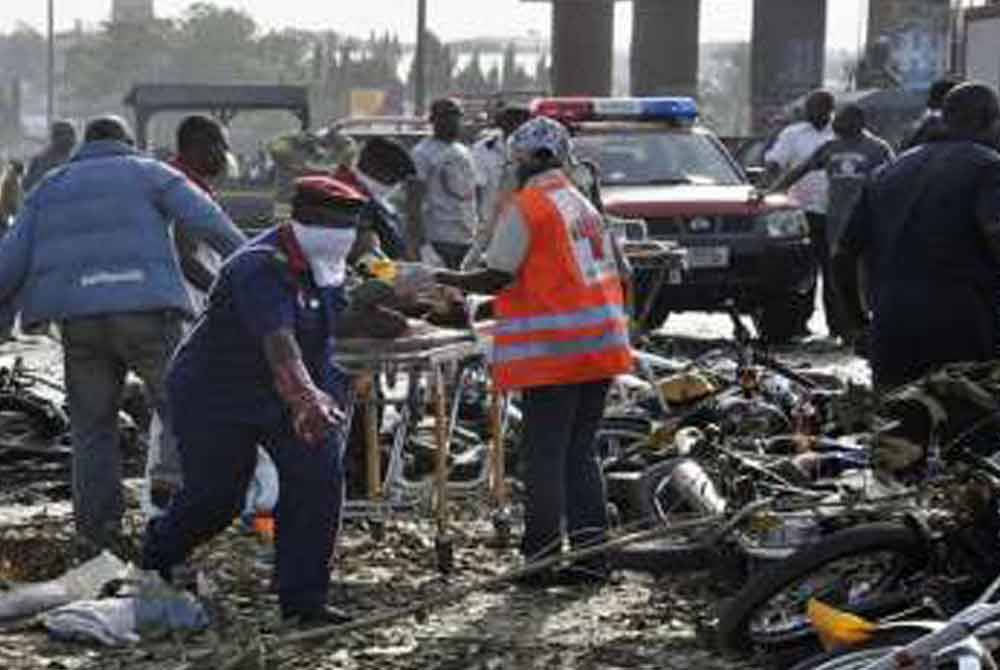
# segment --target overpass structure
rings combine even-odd
[[[755,120],[823,83],[828,2],[846,0],[753,0],[751,92]],[[697,94],[699,62],[698,52],[701,0],[633,0],[633,30],[630,59],[632,95]],[[611,92],[614,12],[615,0],[522,0],[526,2],[550,2],[552,6],[552,59],[554,92],[559,95],[607,95]],[[888,40],[908,61],[920,61],[924,71],[942,71],[946,66],[950,0],[870,0],[868,41]]]

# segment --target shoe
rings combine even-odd
[[[354,616],[340,609],[330,606],[326,606],[318,609],[298,612],[294,611],[287,612],[282,614],[282,620],[286,625],[300,629],[306,629],[345,624],[354,620]]]
[[[518,587],[530,590],[540,590],[561,585],[559,578],[559,571],[550,568],[529,573],[518,577],[511,580],[511,583]]]
[[[557,578],[560,586],[578,586],[601,587],[620,584],[623,580],[619,574],[606,567],[598,568],[590,568],[583,566],[575,566],[571,565],[559,571]]]

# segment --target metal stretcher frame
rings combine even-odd
[[[364,394],[357,398],[352,411],[362,408],[365,431],[366,501],[347,501],[344,513],[365,516],[374,521],[377,530],[397,506],[384,498],[388,488],[399,484],[395,480],[401,466],[398,460],[406,435],[395,435],[387,475],[383,481],[377,407],[393,403],[380,398],[374,391],[381,374],[409,373],[407,397],[404,401],[402,421],[409,422],[408,412],[419,411],[420,402],[411,395],[419,392],[420,376],[429,375],[434,418],[436,447],[433,492],[438,568],[446,573],[452,569],[452,545],[449,530],[449,494],[453,488],[468,489],[482,486],[482,477],[470,483],[448,484],[448,463],[451,443],[457,421],[457,408],[465,383],[468,361],[484,357],[488,346],[471,333],[456,331],[455,338],[441,342],[430,342],[424,347],[413,347],[413,339],[383,340],[340,340],[333,361],[349,372],[363,377]],[[491,456],[487,467],[492,477],[491,493],[496,505],[502,509],[506,504],[503,467],[504,457],[499,400],[491,393]],[[457,366],[449,413],[445,367]]]

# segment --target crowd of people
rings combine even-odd
[[[828,91],[816,91],[806,99],[804,120],[784,128],[764,158],[778,177],[768,191],[786,190],[804,209],[810,225],[810,237],[822,281],[824,310],[829,332],[870,358],[875,386],[886,391],[906,383],[947,362],[991,360],[997,355],[1000,258],[996,239],[1000,217],[1000,118],[996,91],[987,85],[944,77],[930,87],[926,111],[903,140],[898,157],[889,144],[866,129],[864,110],[853,104],[834,111],[834,98]]]
[[[512,107],[472,149],[458,140],[463,110],[457,101],[443,98],[431,106],[433,133],[409,152],[382,139],[360,151],[351,139],[326,134],[308,146],[334,159],[326,166],[303,160],[292,137],[274,145],[275,162],[285,173],[278,194],[291,204],[291,217],[248,241],[218,204],[215,185],[230,161],[227,131],[210,117],[190,116],[178,126],[175,156],[166,163],[136,150],[128,123],[114,115],[89,121],[78,147],[72,124],[54,123],[50,146],[24,170],[12,163],[1,184],[0,213],[14,221],[0,243],[0,327],[56,324],[61,338],[72,428],[74,514],[81,552],[115,548],[122,542],[121,460],[117,419],[127,372],[141,376],[155,412],[148,470],[153,508],[142,553],[142,566],[173,580],[195,547],[233,522],[254,471],[259,445],[268,449],[278,469],[281,495],[277,511],[276,577],[282,616],[305,625],[346,621],[350,615],[328,605],[331,556],[340,523],[349,396],[353,380],[333,364],[337,334],[351,299],[347,281],[353,260],[391,248],[410,261],[410,284],[440,284],[454,291],[494,295],[495,341],[490,361],[496,387],[521,394],[524,417],[525,527],[520,550],[528,561],[605,540],[608,524],[603,481],[593,442],[611,380],[632,368],[627,300],[630,267],[603,220],[596,170],[575,159],[567,127]],[[1000,286],[1000,109],[995,91],[981,84],[949,82],[932,90],[933,107],[901,155],[867,129],[863,111],[854,105],[835,110],[833,95],[818,90],[807,100],[805,120],[785,128],[765,157],[777,176],[770,190],[789,189],[808,217],[830,333],[851,342],[867,331],[876,386],[890,389],[948,361],[993,359],[997,345]],[[611,577],[610,565],[600,557],[532,574],[525,586],[604,581]],[[384,199],[403,183],[405,216],[397,219]]]
[[[607,524],[601,475],[592,442],[610,380],[632,365],[622,284],[627,269],[594,204],[570,180],[570,137],[563,125],[511,109],[472,152],[456,139],[463,110],[454,100],[439,100],[431,107],[434,132],[400,160],[401,147],[374,145],[388,159],[359,170],[359,151],[347,137],[323,142],[338,151],[332,165],[300,164],[287,181],[291,218],[248,241],[216,201],[216,185],[230,161],[227,131],[211,118],[191,115],[178,126],[176,155],[165,162],[137,150],[127,121],[111,116],[90,120],[77,147],[62,122],[53,126],[52,143],[27,171],[45,170],[28,190],[11,203],[12,224],[0,243],[0,301],[4,325],[56,324],[62,345],[73,443],[73,501],[79,555],[123,548],[120,440],[117,419],[127,373],[141,377],[154,412],[147,469],[152,507],[141,558],[143,567],[175,580],[193,548],[228,526],[239,513],[261,446],[267,448],[278,470],[276,581],[283,618],[306,625],[346,620],[347,614],[327,605],[330,564],[344,490],[343,455],[350,428],[344,423],[352,380],[333,364],[337,332],[351,298],[346,288],[350,261],[394,242],[424,283],[497,294],[495,313],[503,321],[494,358],[496,383],[505,390],[524,392],[531,440],[539,452],[528,487],[528,519],[523,550],[528,558],[557,552],[564,525],[573,545],[602,540]],[[381,200],[394,176],[405,175],[406,225],[380,227],[371,222],[392,209]],[[610,567],[595,563],[551,572],[550,580],[607,579]],[[549,453],[550,425],[558,416],[558,448]],[[484,219],[497,234],[483,235]]]

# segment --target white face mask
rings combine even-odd
[[[316,284],[322,287],[342,286],[346,275],[346,259],[354,243],[357,234],[355,228],[330,228],[304,225],[292,220],[292,226],[297,240],[309,264]]]

